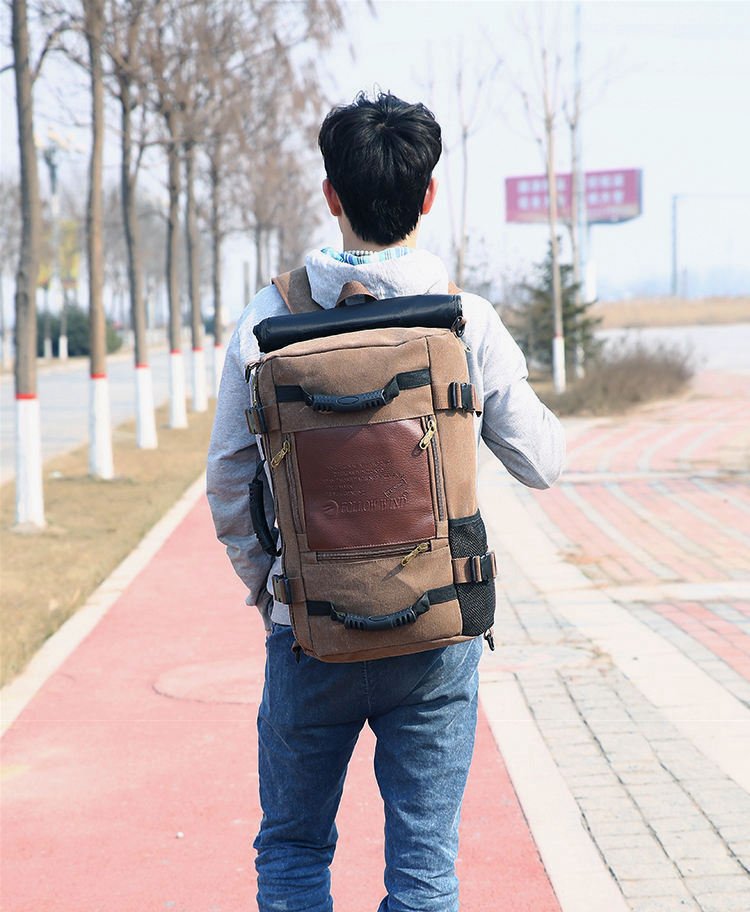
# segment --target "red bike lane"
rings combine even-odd
[[[256,907],[252,844],[258,821],[255,717],[263,679],[263,631],[255,609],[244,606],[244,592],[215,538],[205,498],[201,499],[100,622],[41,689],[4,736],[2,744],[2,908],[8,912],[238,912]],[[464,805],[459,863],[462,908],[477,912],[559,912],[559,907],[485,717],[480,714],[477,747]],[[332,874],[336,907],[347,912],[375,910],[382,895],[382,810],[372,770],[372,735],[362,736],[352,761],[339,819],[340,839]]]

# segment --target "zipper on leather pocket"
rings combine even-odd
[[[289,436],[286,440],[290,447],[290,457],[285,460],[287,484],[292,512],[293,520],[296,532],[300,533],[304,531],[302,521],[298,495],[297,490],[296,475],[294,469],[294,459],[293,458],[294,453]]]
[[[431,542],[413,542],[400,545],[394,545],[375,547],[366,547],[333,551],[317,551],[316,556],[318,561],[336,561],[373,560],[385,557],[403,557],[400,562],[403,567],[419,555],[431,550]]]
[[[442,475],[441,460],[437,435],[437,425],[435,416],[428,416],[422,419],[422,423],[425,433],[420,443],[420,448],[429,450],[433,465],[433,477],[438,519],[442,521],[445,517],[445,509],[442,482]]]

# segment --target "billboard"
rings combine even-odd
[[[642,173],[640,169],[616,169],[612,170],[590,171],[585,173],[585,188],[588,224],[624,222],[641,215],[641,181]],[[547,178],[543,175],[505,178],[506,202],[506,221],[520,223],[542,223],[548,220]],[[558,216],[561,221],[569,221],[571,205],[571,174],[556,174],[558,197]]]

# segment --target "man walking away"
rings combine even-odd
[[[376,735],[375,772],[385,808],[385,896],[377,912],[458,912],[458,885],[455,873],[459,815],[474,743],[481,637],[438,649],[371,661],[331,664],[294,652],[288,605],[274,600],[271,576],[281,573],[281,559],[268,555],[252,531],[247,504],[248,485],[260,460],[257,438],[248,430],[244,416],[251,403],[244,370],[262,356],[252,330],[261,319],[288,313],[277,287],[270,285],[259,292],[245,310],[228,347],[208,459],[208,496],[218,536],[267,626],[267,659],[264,691],[258,717],[260,795],[263,815],[256,841],[259,912],[331,912],[330,869],[337,838],[335,822],[348,762],[365,722]],[[384,93],[371,100],[361,93],[352,104],[332,109],[318,134],[326,172],[322,194],[341,231],[341,249],[313,250],[304,261],[310,298],[325,310],[333,308],[345,283],[358,281],[377,298],[449,293],[449,276],[440,258],[416,247],[420,221],[433,205],[437,188],[433,173],[442,149],[440,128],[429,109]],[[488,300],[462,292],[469,375],[483,409],[474,420],[476,433],[517,480],[533,488],[546,488],[558,478],[564,459],[562,426],[528,386],[525,359]]]

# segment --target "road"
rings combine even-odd
[[[75,360],[63,365],[41,366],[38,377],[38,391],[41,413],[43,458],[46,459],[81,445],[88,439],[88,361]],[[111,356],[108,360],[112,419],[114,426],[133,418],[135,389],[133,360],[130,352]],[[15,450],[13,376],[7,373],[2,378],[0,397],[0,483],[15,477]],[[153,350],[150,356],[156,406],[168,401],[168,358],[166,349]],[[191,353],[188,348],[185,352],[186,378],[190,377],[190,363]],[[210,378],[212,364],[209,349],[207,360],[207,370]]]

